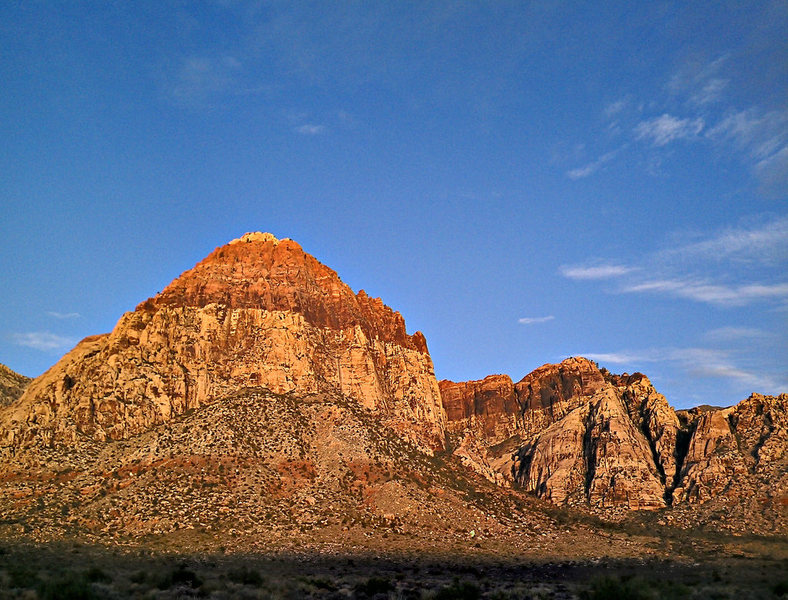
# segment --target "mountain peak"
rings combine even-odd
[[[232,309],[260,309],[268,311],[285,311],[301,315],[309,323],[316,326],[339,330],[360,326],[368,338],[381,340],[426,353],[426,346],[421,335],[408,335],[402,315],[384,304],[381,299],[369,297],[363,290],[356,294],[339,278],[338,274],[308,253],[296,242],[288,238],[278,239],[271,233],[250,232],[216,249],[191,269],[183,273],[156,296],[137,306],[137,311],[154,312],[162,307],[203,307],[213,304]]]
[[[238,238],[232,240],[228,243],[231,244],[257,242],[273,242],[274,244],[278,244],[280,240],[270,233],[256,231],[258,232],[248,232]]]

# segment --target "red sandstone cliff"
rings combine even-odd
[[[132,312],[124,314],[110,334],[86,339],[31,385],[19,401],[0,414],[5,445],[72,443],[82,436],[97,440],[126,438],[242,388],[262,386],[276,393],[338,391],[379,413],[383,422],[427,450],[443,448],[445,418],[431,359],[422,333],[408,335],[402,315],[362,292],[355,294],[335,273],[290,240],[278,240],[270,234],[251,233],[222,246]]]
[[[557,365],[543,365],[514,385],[507,375],[493,375],[483,380],[457,383],[443,380],[439,383],[448,420],[447,427],[453,451],[470,467],[499,483],[512,483],[558,504],[583,504],[598,508],[654,509],[674,504],[700,504],[725,496],[738,505],[757,495],[761,505],[784,511],[788,501],[788,422],[787,395],[773,397],[754,395],[732,408],[709,411],[675,411],[642,373],[613,375],[584,358],[570,358]]]

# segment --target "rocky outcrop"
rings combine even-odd
[[[677,442],[681,429],[678,417],[663,395],[659,394],[646,376],[639,372],[632,375],[612,376],[611,381],[619,393],[633,423],[648,441],[652,454],[653,462],[660,476],[660,480],[666,491],[666,498],[670,501],[673,487],[676,483],[679,455],[677,448]]]
[[[583,504],[596,508],[654,509],[677,504],[701,504],[726,495],[738,501],[758,495],[761,505],[788,506],[787,427],[785,396],[769,397],[755,395],[733,408],[675,412],[643,373],[613,375],[584,358],[570,358],[557,365],[544,365],[513,385],[506,375],[494,375],[479,381],[440,383],[453,450],[465,464],[494,481],[514,484],[558,504]]]
[[[533,438],[514,455],[513,475],[525,489],[560,504],[572,504],[587,503],[594,507],[605,508],[624,506],[631,509],[650,509],[664,507],[664,490],[659,474],[652,461],[649,445],[630,418],[623,402],[612,386],[605,386],[585,404],[573,410],[564,418]]]
[[[690,413],[688,426],[693,430],[679,479],[681,485],[675,489],[675,501],[702,503],[725,496],[735,498],[757,495],[766,503],[788,505],[788,394],[769,396],[755,394],[731,408]]]
[[[50,370],[35,381],[17,403],[0,416],[5,444],[15,446],[37,443],[72,443],[82,436],[96,440],[125,439],[246,386],[262,386],[276,393],[339,392],[378,412],[383,422],[426,450],[443,448],[445,420],[433,367],[422,333],[407,334],[402,316],[362,291],[355,295],[336,273],[303,251],[297,243],[254,232],[217,249],[157,295],[139,305],[135,311],[123,315],[111,334],[85,339]]]
[[[514,385],[507,375],[494,375],[478,381],[461,382],[441,381],[440,386],[444,406],[447,416],[447,430],[453,439],[454,452],[469,466],[494,481],[509,484],[512,480],[512,454],[528,439],[564,418],[572,411],[583,404],[605,385],[605,379],[595,363],[581,357],[571,357],[558,364],[546,364],[533,371]]]
[[[464,463],[489,479],[506,485],[512,482],[512,453],[522,446],[524,441],[562,419],[573,410],[584,403],[606,383],[596,364],[582,357],[571,357],[558,364],[546,364],[531,372],[515,385],[507,375],[491,375],[482,380],[456,383],[444,380],[439,383],[447,420],[447,428],[454,452]]]
[[[490,375],[482,380],[456,383],[448,380],[439,381],[442,402],[447,416],[447,430],[452,433],[465,433],[471,431],[493,444],[503,441],[518,431],[519,404],[511,378],[505,375]]]
[[[15,372],[3,364],[0,364],[0,407],[6,406],[13,403],[21,396],[25,389],[30,383],[31,379],[27,377]]]
[[[546,364],[530,373],[517,383],[515,388],[520,408],[523,436],[530,436],[542,431],[547,427],[560,420],[576,408],[584,404],[605,385],[605,379],[595,363],[582,357],[571,357],[558,364]]]

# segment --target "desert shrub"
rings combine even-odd
[[[73,573],[68,573],[61,576],[49,580],[39,585],[37,591],[38,598],[41,600],[93,600],[96,596],[89,583],[84,576]]]
[[[30,568],[13,566],[7,569],[7,574],[9,578],[9,584],[11,588],[31,588],[36,586],[40,582],[38,574]]]
[[[652,597],[647,591],[646,586],[641,580],[631,579],[622,580],[615,577],[602,577],[592,581],[590,590],[585,590],[581,595],[582,600],[648,600]]]
[[[130,576],[130,580],[132,583],[141,584],[147,582],[147,572],[141,570],[134,573]]]
[[[200,587],[203,582],[196,573],[186,568],[186,566],[182,564],[165,574],[160,580],[157,587],[162,590],[177,586],[184,585],[195,589]]]
[[[329,579],[325,578],[314,578],[310,578],[302,579],[302,581],[308,585],[318,589],[333,591],[337,589],[335,584]]]
[[[112,577],[106,573],[99,567],[94,566],[84,573],[85,580],[89,582],[104,583],[109,583],[112,581]]]
[[[450,586],[446,586],[437,591],[434,597],[435,600],[478,600],[481,596],[480,588],[471,582],[459,581],[455,580]]]
[[[374,596],[377,594],[384,594],[390,591],[394,590],[394,586],[388,579],[372,576],[366,582],[360,583],[355,586],[355,591],[359,594],[370,596]]]
[[[231,581],[235,583],[257,587],[259,587],[263,584],[264,580],[259,571],[245,567],[231,570],[227,573],[227,578]]]

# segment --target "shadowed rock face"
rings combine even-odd
[[[4,365],[0,364],[0,407],[6,406],[14,402],[21,396],[31,379],[15,372]]]
[[[276,393],[337,391],[357,399],[364,407],[379,412],[382,421],[425,449],[442,448],[445,420],[431,360],[422,334],[408,335],[401,315],[362,292],[355,294],[335,274],[288,239],[280,241],[269,234],[248,234],[218,249],[173,282],[157,296],[140,304],[134,312],[124,314],[110,334],[86,339],[34,383],[17,403],[0,415],[6,445],[71,442],[84,435],[97,440],[126,438],[246,386],[263,386]]]

